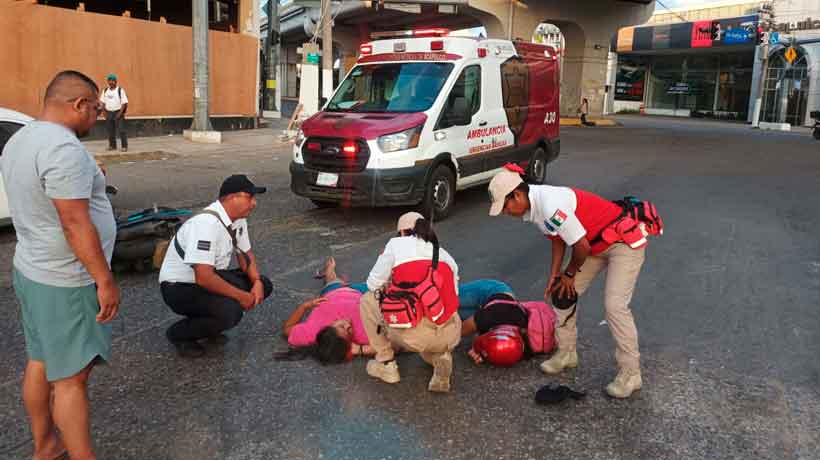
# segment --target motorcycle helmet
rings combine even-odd
[[[477,353],[487,362],[493,365],[502,367],[511,366],[520,361],[524,353],[524,341],[518,327],[510,325],[502,325],[494,328],[488,332],[477,337],[473,344],[473,350]]]

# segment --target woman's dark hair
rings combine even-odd
[[[319,361],[324,364],[338,364],[346,361],[349,349],[351,345],[349,341],[339,336],[335,328],[331,326],[327,326],[321,330],[317,335],[317,347],[316,356]]]
[[[274,359],[281,361],[293,361],[302,360],[311,356],[318,360],[321,364],[338,364],[346,361],[351,345],[348,341],[339,336],[335,328],[331,326],[327,326],[319,331],[316,338],[316,344],[304,347],[292,347],[287,351],[274,354]]]

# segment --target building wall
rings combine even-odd
[[[136,19],[62,9],[19,2],[4,3],[4,12],[0,16],[0,38],[4,51],[0,55],[0,68],[6,77],[0,87],[0,106],[35,115],[39,112],[46,85],[59,70],[72,69],[85,73],[103,85],[106,74],[113,72],[119,76],[121,86],[127,90],[130,99],[129,114],[132,118],[187,116],[192,115],[192,28]],[[250,35],[211,31],[209,36],[211,115],[256,116],[256,106],[258,40]]]
[[[646,25],[650,25],[676,23],[688,21],[693,22],[701,20],[710,20],[731,17],[735,17],[756,14],[761,5],[762,1],[743,1],[739,2],[735,1],[727,2],[723,1],[706,4],[700,7],[689,9],[665,10],[661,10],[657,12],[647,21]]]

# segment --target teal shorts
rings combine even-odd
[[[14,288],[21,306],[22,319],[26,343],[27,353],[30,360],[45,362],[47,381],[55,381],[76,375],[91,363],[99,360],[108,361],[110,357],[112,332],[110,324],[101,324],[96,321],[96,315],[100,312],[95,285],[80,287],[58,287],[41,284],[27,278],[14,268],[13,279]]]

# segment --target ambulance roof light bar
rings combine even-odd
[[[446,28],[430,28],[426,29],[407,30],[399,31],[392,31],[374,32],[369,35],[373,39],[397,38],[406,37],[442,37],[449,34],[450,30]]]

